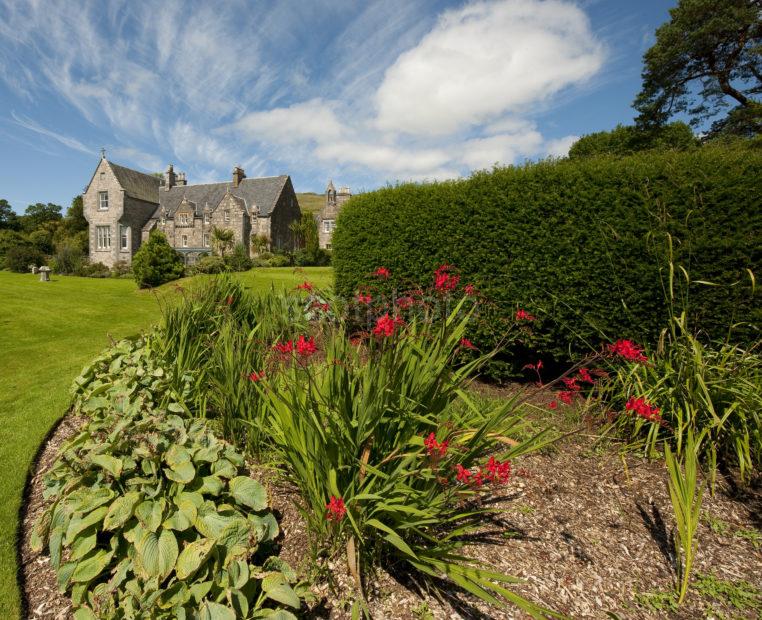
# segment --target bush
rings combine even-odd
[[[54,272],[60,274],[74,274],[81,270],[83,266],[87,261],[86,255],[82,250],[79,241],[75,239],[65,239],[57,245],[57,250],[51,261],[51,266]]]
[[[241,244],[236,244],[231,254],[225,257],[225,264],[231,271],[246,271],[252,268],[252,262],[248,255],[245,247]]]
[[[19,273],[24,273],[29,272],[29,265],[42,266],[45,262],[45,256],[41,251],[34,247],[26,245],[17,245],[10,248],[7,252],[5,258],[5,266],[12,271]]]
[[[205,256],[198,259],[195,264],[188,269],[190,275],[201,274],[218,274],[226,271],[226,266],[225,261],[222,257],[214,255],[216,256]]]
[[[0,231],[0,268],[7,268],[6,259],[7,253],[13,248],[19,246],[29,246],[30,244],[21,233],[13,230],[4,229]]]
[[[179,254],[170,246],[162,232],[155,230],[151,232],[147,242],[143,243],[133,257],[132,268],[135,279],[140,288],[158,286],[166,282],[182,277],[184,270],[183,260]]]
[[[268,262],[268,266],[273,267],[286,267],[292,265],[292,261],[288,256],[281,254],[277,254],[272,257]]]
[[[117,260],[113,265],[111,269],[111,276],[115,278],[120,278],[132,275],[131,274],[131,266],[129,262],[125,260]]]
[[[302,249],[294,253],[294,264],[297,266],[324,266],[329,265],[331,256],[329,252],[320,248],[313,250]]]
[[[285,563],[267,552],[279,531],[263,486],[245,474],[243,457],[230,446],[216,439],[200,420],[189,424],[178,416],[157,413],[130,418],[117,414],[94,420],[62,449],[58,460],[46,476],[44,497],[52,502],[39,519],[32,534],[32,547],[39,551],[47,545],[60,589],[70,592],[77,618],[190,618],[194,612],[209,618],[247,617],[258,609],[288,606],[299,610],[302,601],[291,585],[296,576]],[[294,618],[282,608],[280,617]]]
[[[535,362],[539,355],[565,363],[601,340],[623,337],[654,345],[672,316],[663,292],[668,273],[667,246],[671,238],[677,264],[690,272],[694,280],[678,292],[687,301],[688,321],[711,338],[724,338],[731,323],[744,322],[732,334],[738,343],[755,341],[762,318],[761,288],[751,293],[748,269],[758,273],[762,256],[762,222],[758,186],[762,173],[762,151],[738,144],[731,146],[708,146],[683,152],[649,152],[626,157],[594,157],[536,164],[477,173],[467,180],[423,185],[406,184],[356,196],[341,212],[333,239],[333,263],[338,294],[353,296],[379,265],[392,270],[388,288],[429,281],[434,267],[449,260],[460,268],[463,282],[471,282],[495,304],[484,308],[475,344],[486,350],[501,340],[502,325],[522,307],[539,318],[534,328],[496,360],[490,370],[495,377],[515,372],[527,361]],[[723,286],[706,286],[698,281],[709,281]]]
[[[81,277],[102,278],[106,278],[111,276],[111,270],[104,264],[100,262],[92,263],[86,260],[81,263],[79,268],[73,274]]]

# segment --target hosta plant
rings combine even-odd
[[[188,422],[173,414],[133,416],[108,416],[90,421],[83,431],[63,447],[59,458],[46,476],[44,497],[50,503],[34,527],[31,543],[37,551],[47,547],[61,590],[70,594],[78,620],[89,618],[289,618],[301,605],[301,586],[294,586],[296,576],[286,564],[269,553],[279,527],[268,507],[268,496],[263,486],[245,474],[243,457],[228,444],[215,438],[202,421]]]

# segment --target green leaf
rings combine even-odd
[[[175,567],[179,551],[176,536],[169,530],[162,530],[158,540],[159,552],[159,559],[160,571],[159,576],[163,579],[170,574]]]
[[[144,573],[149,577],[158,577],[161,581],[174,569],[178,556],[178,545],[174,534],[169,530],[162,530],[159,534],[152,532],[146,532],[136,546],[138,564],[142,567]]]
[[[71,561],[79,560],[95,548],[97,541],[97,526],[92,526],[81,533],[76,538],[71,547],[69,559]]]
[[[221,604],[209,601],[205,601],[199,610],[199,620],[236,620],[236,615],[234,611],[228,607]]]
[[[284,576],[279,573],[271,573],[262,579],[262,589],[268,598],[281,603],[298,609],[301,605],[301,601],[294,591],[286,581]]]
[[[101,522],[109,510],[107,506],[101,506],[84,517],[82,518],[76,517],[71,519],[66,532],[66,544],[71,545],[77,535],[84,530],[91,526]]]
[[[178,483],[185,484],[192,482],[196,475],[196,471],[191,461],[185,461],[178,464],[173,468],[164,468],[164,472],[167,478]]]
[[[145,529],[155,532],[161,524],[165,500],[161,498],[155,501],[148,500],[141,503],[137,506],[134,513]]]
[[[116,499],[109,508],[104,520],[104,529],[108,531],[117,529],[121,527],[132,517],[135,507],[141,499],[141,493],[132,491]]]
[[[268,504],[267,494],[265,488],[258,482],[248,477],[242,476],[231,479],[229,486],[230,494],[235,498],[238,503],[248,507],[256,511],[260,511],[266,509]]]
[[[91,456],[91,460],[94,464],[99,466],[110,473],[115,477],[119,477],[122,472],[123,464],[121,460],[109,455],[103,454],[99,454]]]
[[[102,550],[97,550],[90,555],[78,562],[75,569],[72,574],[71,579],[72,583],[84,583],[89,582],[96,578],[102,572],[106,569],[114,552]]]
[[[98,620],[96,615],[93,612],[93,611],[86,607],[80,607],[73,615],[73,620]]]
[[[197,517],[194,522],[194,526],[203,536],[214,539],[218,538],[227,526],[232,522],[234,518],[219,514],[214,506],[209,504],[206,504],[198,510]]]
[[[193,542],[186,546],[179,554],[176,564],[176,574],[178,579],[185,580],[199,569],[206,560],[214,547],[215,543],[214,539],[202,539]]]
[[[212,464],[211,469],[212,473],[220,477],[229,479],[235,477],[237,473],[237,468],[233,463],[226,459],[220,459]]]
[[[164,457],[164,459],[171,469],[175,469],[180,466],[191,461],[190,453],[184,447],[173,444],[167,451]]]

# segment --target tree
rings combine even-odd
[[[31,232],[36,230],[49,222],[59,222],[62,218],[62,207],[51,203],[44,204],[42,203],[37,203],[27,207],[23,216],[21,216],[21,225],[26,232]]]
[[[182,276],[184,272],[183,260],[173,247],[169,245],[165,236],[161,231],[153,230],[146,243],[142,244],[133,257],[132,270],[136,281],[140,289],[159,285],[178,278]]]
[[[572,145],[569,152],[569,159],[575,159],[601,154],[618,155],[627,155],[640,151],[654,149],[669,150],[684,150],[698,145],[699,142],[688,125],[681,122],[676,122],[649,129],[643,129],[633,126],[617,125],[614,130],[597,132],[584,136]]]
[[[88,222],[84,215],[83,208],[83,199],[80,194],[72,199],[71,205],[67,211],[65,219],[66,229],[72,233],[88,230]]]
[[[319,247],[319,239],[316,219],[312,214],[304,213],[299,220],[292,221],[289,227],[294,237],[296,247],[304,248],[309,253],[313,253],[317,251]]]
[[[255,254],[260,254],[268,250],[270,245],[270,240],[268,236],[264,234],[259,234],[251,236],[251,245],[253,250]]]
[[[222,229],[214,227],[212,231],[212,243],[214,247],[220,254],[224,258],[226,251],[232,247],[234,239],[234,232],[229,229]]]
[[[714,134],[729,126],[737,133],[753,133],[762,119],[759,100],[753,97],[762,93],[762,0],[679,0],[677,7],[670,10],[671,19],[656,30],[656,43],[644,54],[643,86],[633,105],[639,113],[637,122],[640,127],[662,126],[676,113],[687,113],[691,118],[691,125],[698,126],[716,116],[733,101],[737,107],[711,127]]]
[[[7,199],[0,199],[0,229],[14,230],[18,230],[20,227],[17,214],[13,210]]]
[[[5,257],[5,263],[6,267],[15,272],[20,273],[28,272],[30,265],[40,266],[44,264],[45,258],[42,252],[32,246],[26,245],[18,245],[9,249]]]

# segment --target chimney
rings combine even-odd
[[[164,188],[167,192],[174,186],[176,185],[176,176],[172,164],[169,164],[165,173],[164,174]]]
[[[186,173],[184,172],[178,172],[176,175],[176,182],[177,186],[186,186],[187,184],[187,180]]]
[[[233,169],[232,178],[233,183],[233,187],[238,187],[243,179],[246,178],[245,172],[240,166],[236,165]]]

